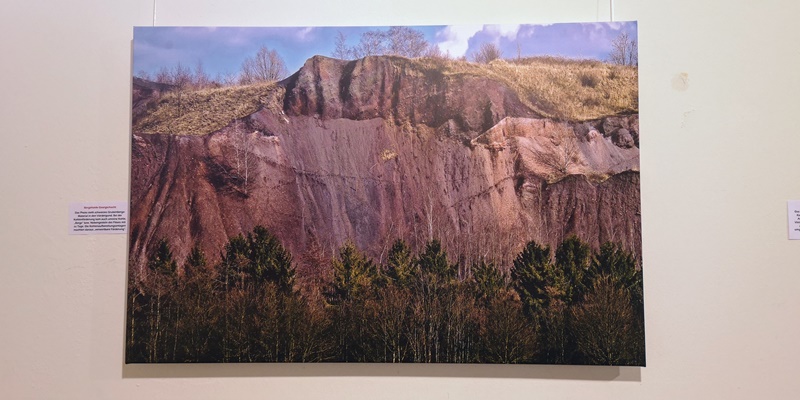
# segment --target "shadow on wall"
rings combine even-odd
[[[495,378],[606,381],[641,382],[641,367],[585,366],[555,365],[490,365],[468,364],[361,364],[330,363],[326,364],[265,364],[132,364],[124,365],[122,371],[122,379],[155,378],[199,378],[222,377],[327,377],[356,376],[374,377],[397,376],[404,377],[471,378]]]

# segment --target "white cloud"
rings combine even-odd
[[[298,30],[295,35],[296,35],[297,39],[301,41],[307,41],[311,39],[312,39],[312,33],[314,29],[313,27],[306,27]]]
[[[483,30],[485,31],[493,36],[497,39],[501,37],[504,37],[511,40],[515,40],[521,26],[519,25],[510,25],[507,24],[503,25],[486,25]]]
[[[483,25],[451,25],[436,33],[437,45],[442,52],[448,54],[453,57],[460,57],[466,54],[468,47],[468,42],[470,38],[483,29]]]
[[[481,33],[495,42],[499,42],[502,37],[512,41],[517,39],[518,35],[529,36],[532,34],[532,29],[524,30],[520,31],[521,25],[515,25],[508,24],[504,25],[451,25],[436,33],[437,44],[441,51],[455,57],[465,56],[469,47],[469,40],[477,34]]]
[[[540,25],[536,26],[532,25],[522,25],[518,31],[517,33],[517,37],[518,39],[523,38],[528,38],[532,37],[537,28],[545,27],[548,25]]]

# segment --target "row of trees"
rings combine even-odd
[[[178,62],[173,68],[163,67],[153,75],[141,70],[137,75],[141,78],[184,88],[200,89],[204,88],[275,81],[285,78],[288,74],[284,58],[275,50],[262,45],[254,55],[244,60],[237,74],[220,75],[213,78],[206,73],[202,62],[198,62],[193,69]],[[411,58],[425,57],[440,58],[449,58],[449,54],[443,54],[437,46],[427,41],[422,32],[408,27],[396,26],[385,31],[379,30],[369,30],[361,35],[358,43],[351,46],[347,45],[347,36],[341,32],[337,34],[331,56],[342,59],[356,59],[373,55],[393,55]],[[638,49],[636,40],[623,32],[614,39],[608,61],[614,64],[634,66],[638,65]],[[484,64],[502,58],[503,54],[499,46],[491,42],[485,42],[469,57],[472,61]],[[521,57],[518,50],[517,59]]]
[[[370,30],[361,34],[358,44],[347,46],[347,37],[342,32],[338,32],[335,42],[335,47],[331,54],[334,58],[345,59],[356,59],[373,55],[394,55],[412,58],[424,57],[447,58],[451,56],[442,53],[438,46],[427,41],[422,32],[408,27],[399,27],[395,26],[386,31]],[[636,40],[627,33],[623,32],[612,40],[608,62],[619,65],[638,66],[638,49]],[[493,60],[502,59],[503,53],[499,45],[493,42],[484,42],[470,56],[469,60],[479,63],[487,64]],[[521,52],[518,45],[517,52],[517,60],[522,59]]]
[[[347,46],[347,37],[342,32],[338,32],[335,42],[335,46],[331,55],[336,58],[343,59],[356,59],[374,55],[393,55],[411,58],[442,56],[439,48],[426,40],[423,33],[408,27],[396,26],[386,31],[372,30],[365,32],[361,35],[358,44],[351,46]]]
[[[254,55],[244,60],[237,74],[218,75],[212,78],[204,69],[202,62],[198,62],[193,69],[179,62],[171,68],[165,66],[161,68],[154,74],[150,74],[145,71],[140,71],[137,76],[143,79],[165,84],[176,86],[180,88],[197,90],[212,87],[217,87],[250,84],[262,82],[270,82],[279,80],[288,76],[288,71],[284,60],[278,52],[262,45]]]
[[[157,72],[151,74],[146,71],[139,71],[136,76],[143,79],[159,83],[171,85],[183,88],[201,89],[209,87],[215,87],[227,84],[234,83],[231,78],[220,76],[213,78],[206,72],[202,62],[198,62],[193,69],[179,62],[171,68],[164,66],[160,68]]]
[[[611,41],[611,50],[606,61],[616,65],[631,66],[638,66],[638,46],[637,41],[626,32],[622,32]],[[497,44],[491,42],[487,42],[480,45],[479,49],[473,53],[472,58],[474,62],[486,64],[494,60],[501,59],[503,54],[500,48]],[[518,46],[517,53],[517,59],[521,59],[520,51]]]
[[[330,56],[341,59],[355,59],[375,55],[392,55],[413,58],[425,57],[432,58],[449,59],[450,55],[443,53],[438,46],[427,41],[422,32],[409,27],[395,26],[385,31],[377,30],[372,30],[362,33],[357,44],[347,46],[347,36],[341,32],[336,35],[335,46]],[[502,54],[499,47],[493,43],[484,43],[471,57],[472,62],[487,63],[493,60],[501,58]],[[466,61],[466,56],[460,59]]]
[[[240,235],[229,240],[217,265],[210,266],[201,250],[195,247],[180,268],[166,240],[160,241],[150,256],[144,270],[132,274],[129,283],[127,344],[127,362],[286,362],[333,361],[337,362],[568,363],[640,365],[644,363],[643,313],[641,272],[632,256],[613,243],[604,244],[597,254],[576,237],[567,238],[552,255],[550,248],[531,241],[517,257],[507,274],[491,263],[479,262],[465,279],[456,277],[459,266],[452,262],[438,240],[429,241],[416,255],[403,240],[395,241],[384,264],[375,263],[350,243],[345,243],[328,266],[329,279],[297,285],[291,254],[265,228],[257,227],[246,236]]]

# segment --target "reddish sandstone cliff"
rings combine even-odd
[[[194,244],[199,244],[214,261],[229,238],[263,224],[277,235],[292,252],[303,270],[314,270],[311,260],[332,256],[336,248],[349,238],[375,258],[382,258],[393,240],[401,237],[417,247],[433,236],[442,240],[450,254],[468,264],[479,257],[489,257],[507,264],[529,239],[555,245],[572,233],[596,248],[604,241],[618,241],[639,256],[641,248],[639,185],[638,116],[613,116],[580,122],[560,121],[544,118],[530,106],[536,99],[523,97],[503,83],[484,76],[449,76],[419,69],[402,57],[374,57],[348,62],[315,56],[299,71],[271,91],[275,101],[211,134],[192,136],[133,132],[132,151],[130,257],[139,266],[150,248],[162,236],[169,239],[177,259],[182,261]]]

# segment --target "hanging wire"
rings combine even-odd
[[[609,14],[608,21],[613,22],[614,22],[614,0],[609,0],[608,6]],[[601,20],[601,10],[606,7],[601,3],[605,3],[604,2],[603,0],[598,0],[597,3],[597,21],[600,22]],[[606,18],[602,18],[603,21]]]
[[[614,22],[614,0],[610,0],[610,4],[609,2],[610,8],[610,21],[613,22]]]

